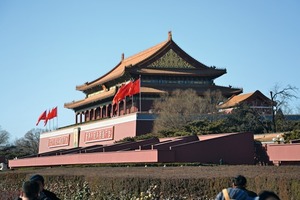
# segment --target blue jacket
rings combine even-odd
[[[254,198],[249,197],[247,193],[243,190],[238,188],[227,188],[227,189],[230,199],[241,200],[250,200]],[[225,200],[225,198],[222,191],[216,196],[215,200]]]

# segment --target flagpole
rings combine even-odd
[[[133,98],[134,95],[132,95],[132,103],[130,108],[129,113],[131,113],[133,108],[134,103]]]
[[[49,119],[49,127],[52,132],[51,125],[51,119]],[[52,107],[50,114],[51,112],[51,117],[52,115],[52,113],[53,109]]]
[[[50,120],[47,121],[49,121],[48,125],[49,131],[51,131]],[[49,112],[51,112],[50,110]]]
[[[57,122],[55,131],[58,127],[58,107],[56,105],[56,115],[57,121],[56,119]]]
[[[140,83],[139,87],[140,89],[139,98],[139,108],[140,112],[142,112],[141,107],[141,75],[139,75],[140,80],[139,85]]]

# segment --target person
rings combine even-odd
[[[37,182],[31,181],[27,181],[23,183],[21,192],[20,197],[17,198],[17,200],[38,200],[39,190],[39,184]]]
[[[275,193],[271,191],[265,191],[267,190],[260,192],[259,195],[259,200],[280,200],[280,199]]]
[[[41,200],[60,200],[54,193],[48,190],[44,189],[44,179],[42,175],[36,174],[30,177],[30,181],[34,181],[38,183],[40,187],[40,191],[39,198]]]
[[[254,199],[252,198],[257,196],[257,194],[256,193],[246,189],[246,185],[247,181],[245,177],[241,175],[236,176],[238,177],[233,178],[232,183],[232,187],[230,187],[226,189],[224,189],[216,196],[215,200],[227,200],[232,199],[243,200]]]
[[[246,190],[247,180],[244,176],[240,175],[237,175],[239,176],[234,177],[232,183],[233,181],[233,187],[235,187],[239,188],[243,190],[247,193],[249,197],[254,197],[252,198],[259,196],[256,193],[247,189]]]

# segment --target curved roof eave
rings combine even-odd
[[[65,103],[64,106],[65,108],[72,109],[79,107],[83,105],[84,105],[98,101],[102,99],[114,96],[116,90],[115,88],[113,89],[103,93],[97,94],[94,95],[81,100],[75,101],[69,103]]]
[[[248,99],[255,96],[260,97],[262,97],[264,101],[268,102],[268,103],[272,104],[272,100],[271,100],[258,90],[255,91],[255,92],[243,94],[237,95],[235,95],[230,98],[225,102],[223,104],[219,105],[219,108],[223,109],[227,108],[231,108],[237,106],[237,105],[242,103]]]
[[[101,79],[114,71],[118,70],[119,69],[122,73],[123,71],[123,70],[119,68],[124,67],[126,67],[121,65],[122,63],[122,61],[120,62],[112,69],[101,77],[98,78],[91,82],[87,82],[81,85],[77,86],[76,85],[76,90],[83,91],[92,87],[99,84],[96,83],[100,81],[98,80],[102,80]]]
[[[216,78],[221,76],[224,74],[226,74],[226,69],[222,69],[214,70],[213,71],[209,69],[186,69],[182,70],[174,69],[155,69],[147,68],[149,69],[144,69],[140,68],[142,69],[132,70],[129,72],[134,73],[142,74],[157,75],[167,75],[186,76],[203,76],[207,77],[208,76],[214,78]]]

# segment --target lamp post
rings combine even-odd
[[[272,91],[270,91],[271,100],[272,102],[271,101],[272,107],[272,118],[273,130],[276,134],[276,127],[275,116],[274,103],[273,99],[274,101],[274,96]]]
[[[280,135],[279,134],[274,138],[272,140],[273,142],[278,144],[283,143],[284,143],[284,138]]]

